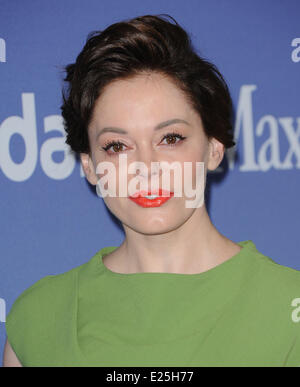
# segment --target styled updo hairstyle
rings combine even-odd
[[[64,79],[68,87],[62,90],[63,103],[61,107],[64,126],[66,133],[66,142],[75,153],[91,153],[88,138],[88,127],[91,120],[95,103],[106,85],[113,81],[129,78],[142,73],[157,72],[167,76],[184,92],[191,105],[199,114],[202,120],[207,139],[214,137],[222,143],[226,149],[235,145],[233,138],[233,109],[231,97],[227,84],[215,65],[200,57],[195,51],[187,33],[170,15],[163,14],[159,15],[146,15],[115,23],[109,26],[104,31],[94,31],[89,33],[84,47],[78,56],[75,63],[65,66],[66,75]]]

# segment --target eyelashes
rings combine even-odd
[[[165,135],[162,138],[160,142],[168,138],[179,138],[179,141],[177,141],[174,143],[169,144],[165,144],[165,145],[170,146],[175,146],[179,143],[180,143],[187,138],[185,137],[180,134],[176,132],[170,132]],[[110,148],[113,147],[117,146],[118,148],[116,149],[121,149],[119,148],[126,145],[122,143],[123,142],[112,140],[114,141],[109,141],[104,144],[104,147],[101,148],[108,153],[109,153]],[[115,151],[111,153],[112,155],[120,153],[122,150],[118,151]]]

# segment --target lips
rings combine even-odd
[[[158,207],[160,206],[173,197],[174,193],[175,192],[171,192],[164,190],[160,189],[158,190],[154,190],[153,192],[149,191],[140,191],[129,197],[130,200],[143,207]],[[144,196],[153,196],[158,194],[157,198],[151,199],[150,199]]]

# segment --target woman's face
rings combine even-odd
[[[214,170],[222,160],[224,148],[222,144],[214,139],[208,141],[203,129],[201,118],[192,108],[182,91],[168,78],[158,73],[151,73],[134,77],[130,79],[114,81],[107,86],[96,102],[88,131],[90,144],[90,154],[81,154],[82,165],[90,184],[96,184],[106,173],[96,173],[96,169],[99,163],[108,161],[114,164],[117,178],[115,184],[117,196],[113,197],[107,196],[103,198],[108,208],[123,224],[139,233],[148,234],[160,234],[176,229],[186,222],[196,211],[203,211],[203,206],[196,208],[186,208],[185,201],[195,199],[185,195],[184,184],[184,179],[188,178],[188,184],[195,189],[196,175],[196,162],[204,162],[204,180],[208,169]],[[175,174],[170,172],[170,191],[174,192],[175,184],[182,184],[182,197],[174,196],[158,207],[143,207],[126,197],[118,197],[119,191],[119,173],[121,166],[118,159],[120,154],[127,155],[127,165],[138,162],[143,162],[148,169],[148,177],[143,170],[137,179],[148,181],[148,188],[151,189],[151,162],[176,162],[180,164],[182,172],[182,177],[175,180]],[[184,172],[184,162],[192,162],[192,174],[189,178]],[[124,133],[112,132],[108,129],[100,134],[102,128],[122,128]],[[163,168],[159,173],[159,187],[162,188],[162,174],[167,171]],[[128,185],[133,176],[138,176],[139,172],[135,174],[127,174]],[[116,145],[109,145],[113,141],[122,144]],[[137,185],[135,192],[144,187]]]

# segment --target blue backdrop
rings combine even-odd
[[[229,84],[236,111],[235,132],[237,148],[227,153],[221,168],[211,175],[208,208],[212,220],[220,232],[235,242],[251,239],[260,251],[278,263],[300,270],[300,108],[299,104],[300,60],[300,0],[294,0],[188,0],[141,1],[135,0],[65,0],[37,1],[1,0],[0,5],[0,222],[1,248],[0,271],[0,354],[3,349],[5,337],[5,317],[14,301],[22,291],[44,276],[64,272],[87,261],[102,247],[119,245],[123,239],[123,233],[106,208],[102,199],[93,193],[83,175],[79,165],[64,144],[62,121],[60,114],[62,77],[61,67],[73,61],[82,49],[89,31],[102,29],[115,22],[140,15],[166,13],[171,15],[189,32],[198,52],[216,64]]]

